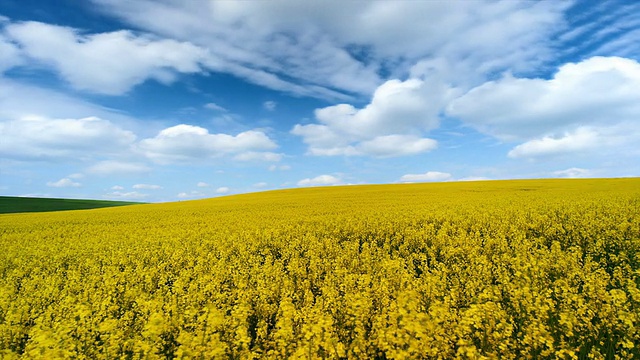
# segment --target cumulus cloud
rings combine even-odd
[[[35,116],[26,116],[17,120],[0,122],[0,136],[3,140],[0,144],[0,156],[22,160],[45,160],[65,158],[89,158],[94,155],[104,155],[121,153],[129,149],[136,137],[132,132],[124,130],[109,121],[94,117],[90,117],[78,119],[51,119]]]
[[[218,187],[215,191],[216,193],[221,194],[225,194],[229,192],[230,190],[230,188],[228,187]]]
[[[199,182],[198,181],[197,186],[202,188],[203,187],[209,187],[210,185],[208,183],[204,182]]]
[[[82,186],[82,184],[78,182],[74,182],[72,179],[68,178],[63,178],[59,180],[54,182],[47,182],[46,186],[59,188],[68,187],[78,187]]]
[[[309,146],[309,153],[313,155],[367,155],[379,157],[388,157],[419,154],[435,149],[438,145],[435,140],[422,137],[422,134],[437,127],[439,123],[439,112],[444,101],[453,94],[445,85],[436,81],[430,82],[413,78],[405,81],[389,80],[377,89],[368,105],[360,109],[348,104],[341,104],[315,110],[315,114],[318,124],[295,125],[291,133],[302,137],[304,142]]]
[[[157,190],[162,189],[162,186],[151,184],[136,184],[131,188],[136,189]]]
[[[573,153],[595,148],[599,147],[599,135],[595,130],[587,128],[578,128],[575,132],[566,134],[557,138],[548,136],[538,139],[531,140],[517,146],[508,152],[508,156],[512,158],[548,156],[562,154]]]
[[[525,138],[559,130],[575,124],[585,125],[609,123],[632,119],[640,112],[640,94],[637,90],[640,85],[640,65],[636,60],[614,57],[594,57],[578,63],[571,63],[561,66],[553,78],[548,80],[542,79],[515,78],[508,75],[499,80],[485,83],[452,102],[447,112],[488,133],[507,140]]]
[[[241,160],[250,160],[261,156],[268,158],[274,156],[266,154],[259,155],[251,153],[277,148],[276,143],[267,136],[264,132],[256,130],[245,131],[234,136],[226,134],[210,134],[206,128],[190,125],[182,124],[161,130],[156,137],[142,140],[138,146],[146,156],[155,161],[163,163],[170,163],[191,160],[216,158],[231,154],[239,156]]]
[[[147,156],[161,163],[225,156],[241,161],[259,161],[278,162],[283,154],[267,151],[278,147],[264,132],[258,130],[246,131],[235,136],[223,134],[210,134],[205,130],[196,126],[182,125],[166,129],[156,137],[137,142],[135,132],[124,128],[121,123],[141,134],[146,131],[139,121],[82,100],[56,92],[3,79],[0,83],[0,139],[0,157],[25,161],[38,160],[90,161],[100,159],[105,161],[91,168],[91,172],[99,174],[117,173],[141,173],[150,171],[148,167],[135,161],[121,161],[125,157]],[[85,114],[100,114],[105,117],[117,119],[117,123],[97,116],[73,118],[69,117],[54,118],[29,114],[32,110],[34,114],[76,115]],[[134,166],[118,166],[123,163],[133,163]],[[196,153],[189,158],[189,151]],[[183,148],[181,141],[188,142]],[[195,142],[189,143],[193,138]]]
[[[550,80],[540,79],[517,78],[508,75],[499,80],[485,83],[452,102],[448,109],[449,115],[457,117],[481,131],[506,141],[526,141],[509,152],[510,157],[540,156],[576,152],[591,149],[614,148],[640,141],[640,128],[637,121],[640,111],[640,65],[636,60],[616,57],[594,57],[578,63],[572,63],[561,66],[555,75]]]
[[[87,170],[87,172],[98,175],[135,175],[140,174],[147,173],[152,170],[145,164],[128,162],[113,160],[104,160],[106,161],[101,161],[91,166]]]
[[[306,178],[298,181],[297,186],[315,186],[334,185],[338,184],[342,181],[340,179],[334,176],[330,175],[320,175],[313,178]]]
[[[117,185],[114,186],[113,187],[112,185],[111,190],[117,190],[115,191],[124,190],[124,187]]]
[[[31,21],[9,24],[4,28],[7,35],[20,46],[24,55],[56,70],[58,74],[75,88],[103,94],[116,95],[122,94],[148,79],[154,79],[168,84],[174,80],[177,73],[194,73],[202,71],[202,63],[208,59],[207,51],[190,43],[166,39],[156,39],[150,36],[138,35],[126,30],[96,34],[82,34],[78,29]]]
[[[435,171],[429,171],[423,174],[408,174],[404,175],[400,178],[400,182],[434,182],[447,181],[452,180],[452,175],[448,173]]]
[[[412,130],[416,127],[428,130],[437,127],[438,123],[437,113],[439,108],[426,101],[424,91],[427,85],[419,79],[410,79],[405,81],[391,80],[387,81],[376,90],[370,103],[362,109],[357,109],[347,104],[332,106],[316,110],[316,118],[322,123],[341,132],[355,136],[363,136],[370,137],[395,133],[402,133]]]
[[[252,187],[257,188],[259,189],[264,188],[268,186],[268,183],[264,182],[259,182],[254,184],[253,183]]]

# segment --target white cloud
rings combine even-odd
[[[306,91],[319,94],[335,88],[344,93],[370,94],[380,83],[379,70],[389,71],[389,64],[393,64],[394,77],[400,75],[416,62],[425,58],[443,58],[447,63],[460,64],[466,73],[457,72],[458,78],[475,77],[513,66],[520,69],[531,69],[549,57],[553,47],[549,37],[564,28],[563,12],[571,3],[565,2],[474,1],[459,3],[425,1],[421,2],[299,2],[286,1],[258,3],[216,1],[212,2],[167,2],[115,0],[94,0],[102,10],[118,16],[130,24],[167,37],[190,42],[209,49],[217,55],[214,64],[216,70],[230,72],[264,86],[302,94]],[[285,77],[305,86],[298,87],[283,80]]]
[[[591,172],[591,171],[587,169],[572,167],[574,168],[570,168],[563,170],[555,171],[554,170],[553,175],[560,177],[569,178],[582,178],[590,176]]]
[[[75,182],[69,178],[63,178],[59,180],[54,182],[47,182],[47,186],[52,187],[62,188],[63,187],[79,187],[83,185],[79,182]]]
[[[164,39],[160,40],[145,35],[135,35],[127,30],[96,34],[81,34],[78,29],[30,21],[10,24],[5,27],[5,32],[11,39],[19,44],[25,55],[56,70],[60,76],[76,88],[104,94],[117,95],[125,93],[131,88],[151,78],[168,84],[175,79],[176,73],[194,73],[202,71],[201,63],[208,59],[207,51],[190,43]]]
[[[342,181],[340,179],[334,176],[330,175],[320,175],[313,178],[306,178],[301,180],[296,184],[299,186],[313,186],[334,185],[338,184]]]
[[[161,163],[167,163],[191,160],[216,158],[231,154],[242,156],[247,153],[273,149],[278,146],[265,133],[255,130],[246,131],[234,136],[226,134],[210,134],[207,129],[196,126],[182,124],[161,130],[156,137],[142,140],[139,144],[140,149],[150,158]],[[248,161],[252,155],[244,155]]]
[[[205,182],[199,182],[198,181],[197,186],[202,188],[203,187],[208,187],[211,185]]]
[[[140,163],[135,163],[112,160],[106,160],[97,163],[91,166],[86,171],[93,174],[102,175],[113,175],[117,174],[124,175],[133,175],[147,173],[152,170],[147,166]]]
[[[81,173],[73,173],[68,176],[68,178],[73,179],[81,179],[85,177],[85,175]]]
[[[109,199],[130,200],[138,200],[143,199],[149,197],[149,195],[147,194],[142,193],[134,191],[133,192],[129,192],[113,191],[113,192],[105,194],[104,197]]]
[[[21,64],[23,60],[20,51],[16,45],[11,42],[7,39],[0,32],[0,75],[5,71]]]
[[[216,57],[206,64],[214,70],[228,72],[260,85],[301,95],[310,95],[324,97],[340,97],[341,93],[330,88],[346,88],[350,91],[367,91],[376,86],[378,77],[374,66],[365,66],[354,59],[344,50],[334,44],[332,37],[327,36],[311,22],[297,22],[304,17],[299,17],[294,27],[281,23],[289,21],[287,13],[309,11],[297,5],[292,7],[285,2],[273,4],[265,8],[262,3],[250,8],[241,3],[231,4],[212,2],[204,4],[136,2],[106,1],[96,0],[103,8],[142,28],[173,38],[191,42],[211,50]],[[166,19],[161,22],[151,17],[161,16]],[[305,65],[309,62],[315,64],[311,69]],[[140,11],[146,13],[144,17],[139,16]],[[307,84],[302,87],[299,82]]]
[[[219,194],[225,194],[229,192],[230,190],[230,188],[228,187],[220,187],[216,189],[215,192]]]
[[[140,127],[137,120],[127,116],[121,112],[91,103],[85,100],[56,91],[11,80],[5,77],[0,79],[0,121],[6,121],[27,118],[41,117],[43,119],[75,119],[94,118],[105,119],[117,127],[125,127],[129,129],[148,129],[150,125],[147,121]]]
[[[433,171],[429,171],[423,174],[408,174],[404,175],[400,178],[400,182],[434,182],[447,181],[452,180],[452,175],[448,173]]]
[[[603,42],[598,48],[592,51],[592,54],[597,55],[612,55],[632,57],[637,56],[640,50],[637,40],[640,35],[640,29],[637,28],[640,23],[636,18],[635,23],[631,25],[636,29],[623,34],[618,33],[614,36],[612,36],[613,40]],[[613,30],[609,24],[604,30],[612,30],[611,32],[618,32],[620,29]]]
[[[254,184],[253,183],[252,187],[262,189],[260,188],[264,188],[268,186],[268,183],[264,182],[259,182]]]
[[[162,186],[151,184],[136,184],[131,188],[136,189],[157,190],[162,189]]]
[[[277,106],[277,102],[273,101],[265,101],[263,104],[263,108],[267,110],[268,111],[273,111],[275,110]]]
[[[430,151],[437,147],[437,141],[431,139],[408,135],[388,135],[386,136],[380,136],[361,143],[357,146],[360,152],[374,156],[381,157],[390,157],[412,155],[418,154]]]
[[[205,194],[197,191],[193,191],[189,192],[181,192],[176,195],[179,198],[185,199],[188,198],[200,198],[205,196]]]
[[[343,20],[345,40],[375,44],[376,50],[388,56],[401,55],[410,58],[419,58],[435,54],[465,60],[469,58],[478,65],[478,70],[482,71],[490,67],[496,67],[501,64],[491,64],[495,59],[515,65],[521,65],[534,57],[537,52],[542,58],[548,51],[547,36],[563,26],[562,11],[568,4],[538,4],[508,1],[499,2],[481,1],[460,3],[442,2],[410,2],[398,4],[391,2],[375,2],[368,5],[357,19],[355,29]],[[527,51],[529,46],[534,52]]]
[[[117,185],[113,186],[112,185],[111,190],[121,191],[119,190],[124,190],[124,187]]]
[[[510,151],[509,156],[514,157],[538,156],[580,152],[587,150],[608,150],[623,153],[640,140],[640,127],[637,121],[640,111],[640,66],[636,60],[614,57],[594,57],[578,63],[562,65],[551,80],[516,78],[508,75],[499,80],[485,83],[452,102],[448,109],[449,115],[457,117],[481,131],[506,141],[526,141]]]
[[[128,150],[135,140],[135,136],[132,132],[124,130],[110,122],[96,117],[90,117],[78,119],[51,119],[35,116],[26,116],[17,120],[0,122],[0,136],[3,140],[0,144],[0,156],[22,160],[72,158],[88,159],[96,155],[116,154]]]
[[[222,112],[227,112],[229,111],[225,108],[215,103],[208,103],[204,105],[205,108],[211,110]]]
[[[357,109],[350,105],[344,104],[328,107],[316,110],[316,118],[322,123],[340,132],[357,137],[371,137],[411,131],[416,128],[428,130],[438,127],[438,119],[437,114],[440,108],[425,100],[426,84],[418,79],[410,79],[405,81],[389,80],[376,90],[370,104],[361,109]]]
[[[420,135],[437,127],[439,123],[439,112],[446,99],[453,94],[447,86],[437,81],[430,82],[414,78],[405,81],[393,80],[387,81],[376,90],[370,103],[360,110],[349,104],[343,104],[317,109],[315,115],[320,124],[295,125],[291,133],[302,137],[304,142],[309,146],[309,153],[313,155],[368,155],[382,157],[412,155],[436,149],[437,143],[434,139],[424,138]]]
[[[278,170],[282,171],[286,171],[291,169],[291,166],[287,165],[270,165],[268,168],[269,171],[274,171]]]
[[[273,162],[277,162],[281,160],[283,156],[282,154],[270,152],[260,152],[250,151],[248,152],[244,152],[234,156],[234,160],[241,161],[254,161]]]
[[[579,152],[599,147],[600,143],[597,132],[591,129],[580,127],[575,132],[565,134],[558,138],[548,136],[538,139],[531,140],[517,146],[508,152],[508,156],[512,158],[548,156]]]

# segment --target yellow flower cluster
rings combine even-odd
[[[157,358],[233,358],[528,359],[640,359],[640,179],[610,179],[606,180],[548,180],[365,186],[286,190],[177,203],[141,205],[97,210],[0,216],[0,358],[150,359]]]

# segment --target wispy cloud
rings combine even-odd
[[[269,111],[273,111],[275,110],[277,106],[277,102],[273,101],[265,101],[263,104],[263,108]]]
[[[560,177],[571,178],[580,178],[587,177],[593,173],[589,170],[587,169],[572,167],[574,168],[570,168],[563,170],[553,171],[553,175]]]
[[[62,188],[63,187],[79,187],[83,185],[79,182],[75,182],[69,178],[63,178],[59,180],[54,182],[47,182],[47,186],[52,187]]]
[[[229,111],[225,108],[215,103],[208,103],[204,105],[205,108],[211,110],[222,112],[227,112]]]
[[[189,41],[205,49],[215,50],[216,58],[205,64],[214,70],[229,72],[263,86],[304,95],[338,97],[354,93],[370,95],[383,80],[377,71],[386,63],[393,62],[398,68],[393,71],[400,75],[417,61],[428,57],[474,62],[473,71],[493,71],[510,66],[526,69],[531,61],[541,58],[550,50],[548,36],[564,27],[562,15],[569,3],[547,2],[538,3],[477,1],[455,4],[444,2],[346,3],[324,2],[301,5],[294,2],[262,3],[236,3],[220,2],[206,3],[211,9],[203,10],[204,3],[159,3],[143,1],[118,1],[95,0],[103,10],[148,31],[180,41]],[[360,60],[357,49],[369,49],[366,63]]]
[[[134,163],[122,161],[110,160],[106,160],[97,163],[91,166],[87,170],[87,172],[93,174],[106,176],[107,175],[129,175],[147,173],[151,171],[151,168],[144,164],[138,163]]]
[[[103,197],[108,199],[131,200],[139,200],[148,198],[149,196],[150,195],[134,191],[130,192],[114,191],[104,195]]]

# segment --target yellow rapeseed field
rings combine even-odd
[[[150,359],[157,358],[271,358],[486,359],[640,359],[640,179],[503,181],[336,187],[276,191],[178,203],[139,205],[108,209],[0,216],[0,358]]]

